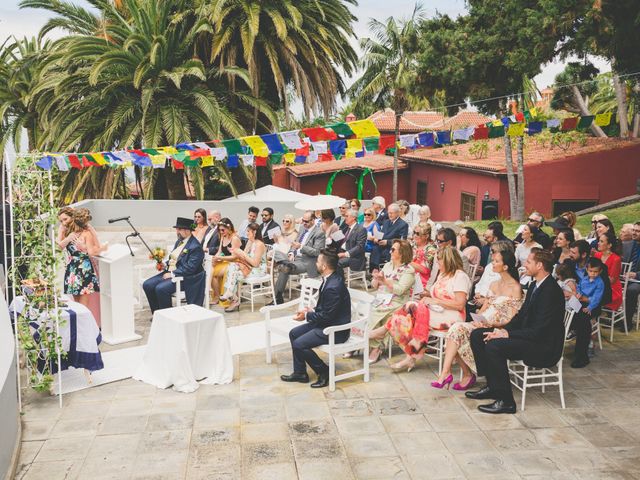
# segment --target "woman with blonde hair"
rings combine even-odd
[[[365,219],[361,222],[367,233],[367,241],[365,245],[365,252],[369,253],[372,251],[374,243],[374,235],[377,225],[378,225],[375,219],[375,211],[371,208],[365,208],[363,218]]]
[[[290,244],[297,240],[298,236],[298,232],[296,229],[294,216],[290,214],[287,214],[283,216],[282,225],[281,236]]]
[[[405,352],[406,356],[404,360],[392,366],[395,371],[406,368],[409,372],[414,366],[416,359],[422,358],[424,354],[429,335],[430,329],[448,330],[451,325],[457,322],[464,322],[466,313],[465,309],[471,284],[471,280],[464,271],[462,259],[458,251],[449,245],[438,252],[439,276],[430,289],[425,292],[425,297],[419,302],[408,302],[401,308],[393,313],[384,326],[370,332],[370,339],[382,339],[388,332]]]
[[[69,260],[66,266],[64,280],[64,293],[72,295],[75,301],[89,307],[89,295],[99,291],[99,280],[90,256],[98,255],[107,249],[107,245],[100,245],[91,230],[89,224],[91,217],[89,210],[82,207],[73,211],[72,221],[68,224],[68,235],[58,243],[63,244],[69,256]]]
[[[568,226],[572,229],[574,233],[574,237],[576,241],[582,239],[582,236],[579,230],[575,226],[577,222],[577,218],[576,214],[572,211],[568,211],[561,214],[560,216],[564,218],[568,221]]]
[[[437,231],[435,222],[430,218],[431,216],[430,206],[424,205],[419,208],[418,213],[419,219],[419,223],[426,223],[430,225],[431,229],[431,240],[435,241]]]
[[[429,280],[434,261],[437,251],[437,247],[431,239],[431,226],[427,223],[418,224],[413,227],[413,261],[411,265],[419,276],[423,287],[426,287]]]
[[[214,305],[219,303],[220,297],[223,294],[224,278],[230,263],[237,261],[238,257],[232,252],[236,249],[240,249],[242,242],[240,238],[236,233],[233,224],[230,219],[225,217],[218,222],[218,229],[220,237],[220,245],[217,254],[212,256],[213,268],[211,279],[211,299],[210,303]]]

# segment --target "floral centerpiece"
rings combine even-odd
[[[154,260],[156,263],[156,269],[161,272],[164,268],[163,262],[166,256],[166,252],[164,248],[157,247],[152,250],[152,252],[149,256],[149,260]]]

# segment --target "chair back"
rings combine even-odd
[[[299,300],[301,308],[309,307],[310,308],[314,308],[316,304],[319,291],[321,284],[321,280],[313,278],[303,278],[300,283],[300,287],[301,287]]]
[[[351,312],[352,333],[362,337],[370,329],[370,319],[372,308],[372,304],[375,298],[374,296],[362,291],[353,289],[349,289],[351,304]]]
[[[470,297],[473,289],[474,283],[474,279],[477,271],[478,265],[479,264],[469,264],[468,268],[467,266],[466,272],[470,279],[470,288],[468,293],[468,297]]]
[[[621,280],[625,278],[626,278],[628,272],[629,273],[630,272],[632,264],[631,262],[621,262]]]
[[[211,255],[205,252],[203,262],[203,268],[205,273],[205,277],[204,308],[210,309],[210,300],[211,280],[213,267],[212,266],[212,262]]]
[[[563,356],[564,352],[564,345],[568,336],[573,317],[575,313],[573,310],[567,309],[566,308],[564,315],[564,336],[565,342],[563,342],[563,347],[562,354]],[[562,356],[561,357],[562,360]]]

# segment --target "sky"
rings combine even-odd
[[[35,36],[49,17],[47,12],[40,10],[18,8],[19,0],[0,0],[0,42],[13,35],[18,36]],[[360,0],[359,5],[352,10],[358,20],[354,25],[354,30],[357,38],[369,36],[368,23],[371,18],[383,21],[392,16],[399,18],[406,18],[410,16],[415,4],[414,0]],[[437,12],[454,17],[465,13],[465,0],[423,0],[422,4],[427,16],[433,16]],[[555,76],[563,70],[565,63],[553,62],[542,67],[542,72],[535,79],[537,86],[542,89],[553,83]],[[607,63],[595,58],[594,63],[602,71],[609,71],[610,68]],[[295,114],[301,113],[300,105],[293,105]],[[354,78],[349,78],[344,80],[347,86],[353,82]],[[82,0],[73,0],[78,5],[88,5]],[[353,39],[353,44],[358,52],[357,39]],[[62,36],[64,32],[60,32],[55,35]],[[341,106],[341,100],[337,103]],[[513,92],[503,92],[508,94]]]

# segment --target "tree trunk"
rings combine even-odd
[[[272,185],[272,177],[270,171],[268,167],[256,167],[256,189],[267,185]]]
[[[624,82],[621,83],[618,74],[613,74],[613,81],[618,107],[618,113],[620,129],[620,138],[627,138],[629,134],[628,120],[627,101]]]
[[[164,173],[167,191],[169,200],[186,200],[187,198],[185,184],[184,170],[178,169],[173,169],[169,167],[164,169],[156,169]]]
[[[517,195],[516,182],[514,176],[512,155],[510,138],[505,134],[504,139],[505,157],[505,161],[507,172],[508,187],[509,193],[510,215],[513,219],[517,212]]]
[[[395,125],[395,146],[394,151],[393,174],[393,202],[396,202],[398,198],[397,192],[398,184],[398,151],[399,135],[399,131],[401,115],[396,112],[395,117],[396,120]]]
[[[638,138],[638,136],[640,132],[640,113],[635,113],[634,115],[634,119],[632,135],[633,138]]]
[[[516,219],[523,222],[525,215],[525,183],[524,160],[524,141],[523,137],[517,137],[517,210]]]
[[[290,129],[290,116],[289,105],[287,89],[285,84],[285,87],[283,91],[283,102],[285,117],[285,129],[288,130]]]
[[[589,116],[591,114],[581,93],[576,85],[573,85],[571,88],[576,102],[579,109],[580,114],[584,116]],[[590,127],[593,134],[597,137],[601,137],[606,138],[607,136],[601,128],[592,122],[591,127]]]

